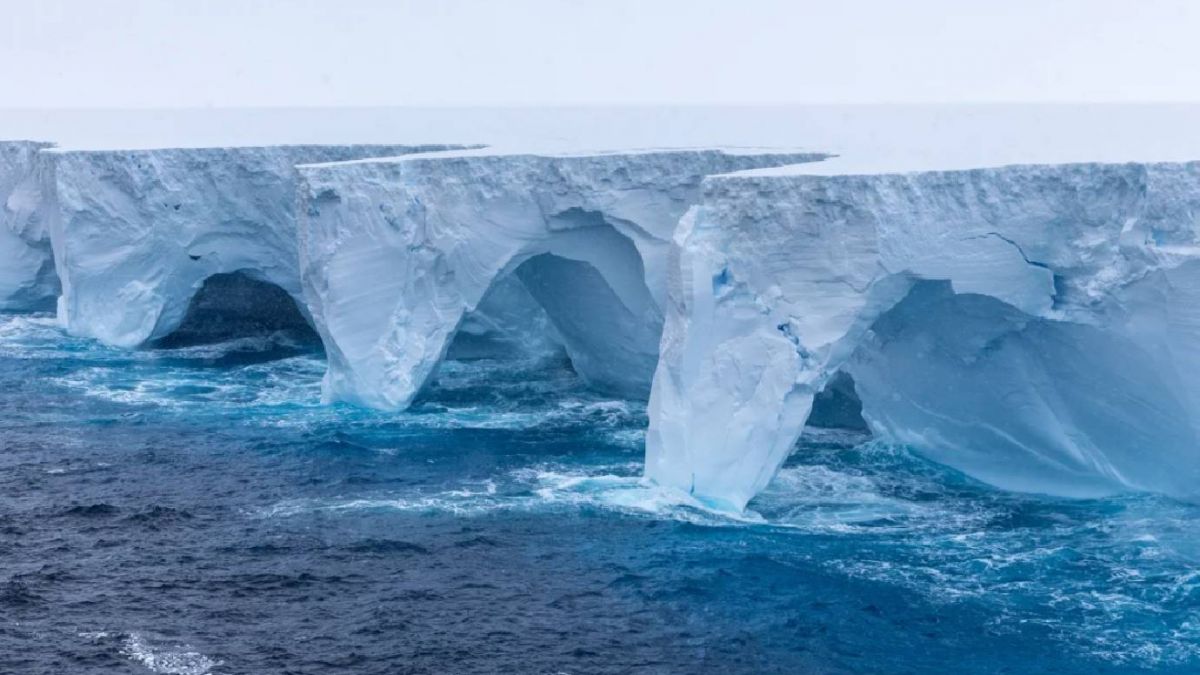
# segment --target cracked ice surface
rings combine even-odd
[[[815,393],[840,369],[854,376],[865,419],[878,436],[906,443],[951,466],[1001,487],[1078,496],[1135,488],[1195,497],[1200,467],[1197,457],[1200,321],[1195,318],[1200,271],[1196,213],[1200,211],[1200,164],[1078,164],[870,175],[836,171],[836,163],[713,177],[675,235],[662,349],[651,398],[646,467],[648,477],[738,510],[771,479],[801,433]]]

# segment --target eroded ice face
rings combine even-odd
[[[819,159],[820,154],[699,150],[567,155],[502,154],[470,152],[302,167],[301,251],[306,298],[330,358],[325,397],[393,411],[407,407],[431,376],[463,322],[499,281],[514,274],[546,313],[579,374],[599,389],[642,397],[648,392],[658,353],[667,283],[669,243],[682,213],[697,199],[702,178],[713,173]]]
[[[59,291],[58,281],[54,272],[48,235],[42,223],[43,214],[39,211],[43,206],[42,191],[39,178],[41,150],[50,147],[49,143],[18,141],[0,141],[0,310],[31,311],[51,309]]]
[[[871,429],[996,486],[1084,497],[1120,490],[1150,490],[1192,498],[1200,475],[1195,345],[1200,339],[1192,313],[1197,284],[1195,214],[1200,203],[1200,164],[1103,165],[1085,164],[909,174],[820,176],[794,172],[711,178],[704,201],[681,223],[661,357],[650,406],[646,473],[655,480],[738,510],[768,483],[803,429],[813,397],[841,368],[853,375]]]

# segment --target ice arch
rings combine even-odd
[[[365,146],[289,146],[102,151],[46,150],[40,188],[56,267],[62,288],[58,303],[59,319],[72,334],[93,337],[111,345],[131,347],[171,334],[183,319],[192,297],[211,275],[250,270],[256,278],[282,288],[302,305],[297,253],[295,218],[296,165],[300,162],[335,160],[446,149],[442,146],[369,145]]]
[[[1153,354],[1122,330],[1031,316],[990,296],[954,293],[947,282],[916,283],[906,298],[878,319],[846,366],[861,387],[865,416],[878,435],[909,444],[936,461],[965,468],[975,477],[1001,488],[1076,497],[1094,497],[1129,488],[1165,491],[1178,495],[1196,494],[1196,481],[1200,476],[1200,446],[1195,409],[1189,410],[1186,398],[1170,379],[1178,370],[1156,367]]]
[[[815,160],[814,154],[746,154],[712,150],[559,156],[465,153],[301,166],[301,263],[307,300],[330,360],[323,391],[327,400],[343,400],[388,410],[407,407],[433,372],[467,313],[476,309],[494,281],[515,273],[551,319],[578,371],[596,386],[632,395],[646,393],[656,360],[666,283],[668,242],[679,218],[696,197],[703,176],[732,170]]]
[[[1145,489],[1195,497],[1200,470],[1197,442],[1200,323],[1191,309],[1198,292],[1196,213],[1200,212],[1200,164],[1059,165],[881,175],[838,174],[833,166],[718,177],[706,181],[704,199],[680,222],[661,352],[651,397],[646,467],[648,477],[728,508],[741,509],[774,475],[803,430],[815,394],[842,368],[851,373],[873,433],[910,443],[955,468],[1002,486],[1071,496],[1123,489]],[[929,282],[941,282],[948,297],[930,296]]]

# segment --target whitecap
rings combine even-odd
[[[124,640],[121,649],[121,654],[152,672],[164,675],[219,675],[213,670],[223,665],[222,662],[192,650],[186,646],[163,647],[153,644],[140,634],[131,632]]]

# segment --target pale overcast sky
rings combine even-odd
[[[362,106],[385,105],[698,104],[1043,101],[1200,101],[1200,2],[1185,0],[862,0],[813,2],[801,0],[425,0],[0,0],[0,107]]]

